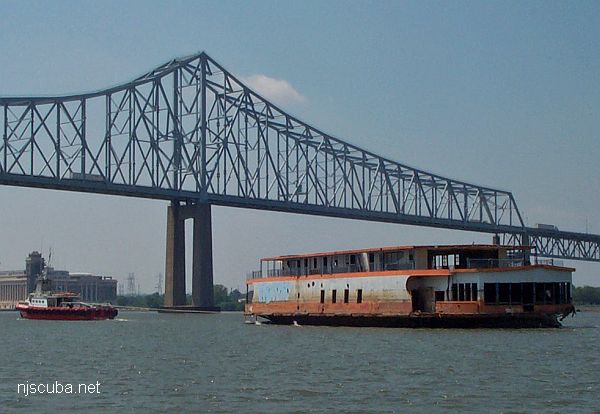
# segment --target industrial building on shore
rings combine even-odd
[[[66,291],[79,294],[82,301],[87,302],[110,302],[116,300],[117,290],[117,281],[107,276],[94,275],[89,273],[71,273],[65,270],[56,270],[51,267],[45,267],[45,261],[39,252],[35,251],[30,253],[26,260],[25,270],[5,271],[0,271],[0,309],[13,309],[18,301],[26,299],[27,295],[35,289],[36,280],[41,274],[43,269],[46,268],[47,276],[51,281],[51,289],[57,291]]]

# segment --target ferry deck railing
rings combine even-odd
[[[415,269],[415,262],[409,262],[407,263],[390,263],[378,264],[370,263],[368,269],[357,264],[353,264],[341,266],[324,266],[317,268],[309,268],[267,269],[266,271],[256,270],[247,273],[247,279],[253,279],[267,277],[294,276],[300,276],[326,274],[353,273],[359,272],[376,271],[405,270]]]
[[[516,257],[501,259],[467,259],[467,268],[500,268],[521,267],[529,264],[538,265],[563,266],[563,260],[547,259],[542,259],[535,256],[530,259],[532,259],[533,263],[528,262],[522,257]]]
[[[247,273],[247,279],[254,279],[268,277],[291,276],[300,276],[326,274],[351,273],[373,271],[408,270],[415,269],[414,261],[406,263],[370,263],[368,270],[357,264],[353,264],[341,266],[323,266],[319,268],[309,268],[267,269],[266,271],[256,270]],[[524,258],[508,258],[504,259],[467,259],[466,268],[472,269],[479,268],[506,268],[519,267],[523,266],[527,263]],[[563,266],[562,261],[551,259],[541,259],[534,257],[534,265],[546,265]]]

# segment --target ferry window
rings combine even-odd
[[[557,303],[561,304],[564,303],[564,290],[565,292],[564,282],[561,282],[557,284],[557,292],[556,290],[557,296]]]
[[[478,290],[477,283],[472,283],[471,286],[471,300],[473,301],[477,301],[478,299]]]
[[[440,302],[445,300],[445,292],[443,291],[435,291],[435,300],[436,302]]]
[[[522,287],[520,283],[515,283],[511,284],[511,303],[514,304],[518,304],[522,303]]]
[[[307,268],[308,268],[308,259],[304,259],[304,267]]]
[[[395,264],[399,262],[399,256],[398,252],[393,252],[391,253],[386,253],[384,257],[384,260],[386,264]]]
[[[320,293],[320,302],[322,305],[325,301],[325,290],[321,290]]]
[[[535,283],[535,303],[538,304],[543,304],[544,302],[544,293],[545,295],[544,288],[544,284],[542,283]]]
[[[313,261],[313,268],[317,268],[317,258],[314,258]]]
[[[465,293],[465,300],[467,301],[471,301],[471,285],[470,283],[466,283],[464,287]]]
[[[458,300],[458,285],[454,283],[453,285],[452,283],[452,300],[454,300],[454,301]]]
[[[498,302],[501,303],[509,303],[510,301],[510,284],[508,283],[499,283],[498,286]]]
[[[458,285],[459,291],[459,301],[464,301],[465,299],[465,293],[464,284],[462,283]]]
[[[349,301],[349,289],[345,289],[344,292],[344,303],[348,303]]]
[[[569,299],[567,297],[567,284],[564,282],[560,282],[560,291],[559,295],[560,303],[569,303]]]
[[[496,303],[497,302],[496,293],[496,284],[494,283],[484,283],[484,299],[485,303],[492,304]]]
[[[369,261],[370,263],[374,263],[374,253],[369,253]]]
[[[362,289],[358,289],[357,292],[357,303],[362,303]]]
[[[522,296],[522,303],[528,305],[533,304],[535,300],[534,289],[534,284],[532,283],[523,283],[521,284]]]
[[[350,255],[350,264],[355,264],[356,262],[356,256],[354,255]]]
[[[323,266],[326,267],[328,263],[328,259],[325,255],[325,257],[323,257]]]
[[[567,282],[566,285],[566,303],[570,303],[571,301],[571,283]]]
[[[545,294],[545,303],[551,304],[555,302],[554,283],[546,283],[544,284]]]
[[[332,291],[332,303],[336,303],[336,296],[337,292],[334,288]]]

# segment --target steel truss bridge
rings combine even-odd
[[[189,205],[201,204],[230,206],[482,232],[498,235],[507,243],[533,246],[532,255],[600,262],[600,235],[526,227],[512,193],[443,177],[390,160],[331,136],[293,117],[251,90],[205,53],[170,61],[126,84],[87,94],[46,97],[1,97],[0,184],[162,199]]]

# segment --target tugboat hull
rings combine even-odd
[[[49,320],[98,320],[113,319],[117,316],[118,312],[115,308],[108,306],[78,307],[69,308],[67,307],[43,308],[17,305],[17,310],[19,310],[21,317],[26,319]]]

